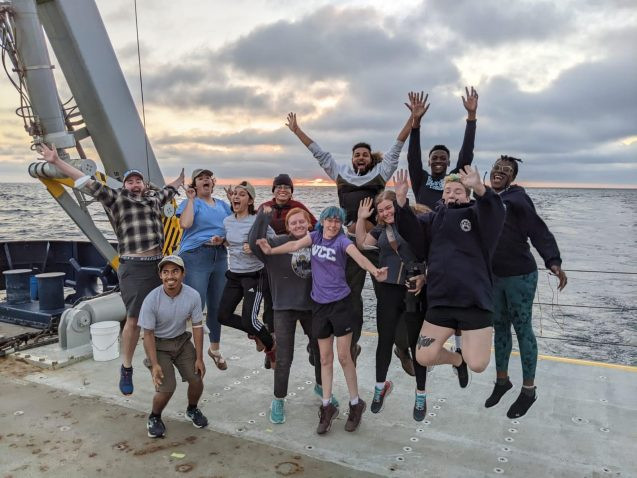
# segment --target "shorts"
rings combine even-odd
[[[156,351],[158,363],[161,367],[164,377],[161,385],[156,387],[156,392],[171,393],[175,391],[176,387],[175,366],[178,370],[183,382],[201,381],[201,377],[195,371],[196,352],[193,344],[191,340],[191,332],[186,332],[178,337],[167,339],[155,338]]]
[[[333,302],[323,304],[312,301],[312,333],[314,338],[321,339],[328,338],[333,335],[339,337],[352,333],[356,325],[356,319],[352,309],[351,300],[351,293],[344,298]]]
[[[493,326],[493,312],[473,307],[469,308],[455,307],[434,307],[427,311],[425,320],[429,323],[437,326],[454,329],[467,330],[475,330]]]
[[[158,270],[158,265],[161,259],[146,260],[128,259],[120,259],[120,264],[117,271],[121,293],[121,296],[126,308],[127,317],[138,318],[142,304],[149,292],[162,284]]]

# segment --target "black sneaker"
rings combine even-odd
[[[463,357],[462,362],[459,367],[453,366],[454,371],[458,378],[459,384],[461,388],[466,388],[469,383],[469,371],[466,363]],[[462,353],[460,349],[457,349],[456,352],[460,354],[462,357]]]
[[[405,372],[406,373],[411,376],[415,376],[414,364],[410,353],[409,349],[399,349],[397,345],[394,348],[394,353],[401,362],[402,367]]]
[[[326,433],[330,430],[333,420],[338,416],[339,412],[338,408],[331,403],[326,406],[321,406],[319,410],[319,424],[317,428],[317,434],[321,435]]]
[[[393,389],[393,383],[390,381],[385,381],[382,390],[375,387],[373,400],[370,409],[372,413],[379,413],[382,409],[384,405],[384,401],[386,397],[390,394]]]
[[[186,417],[192,421],[194,427],[198,428],[202,428],[208,426],[208,419],[204,416],[199,408],[194,409],[186,411]]]
[[[349,404],[349,409],[348,418],[345,425],[345,430],[349,432],[355,431],[358,427],[360,423],[363,414],[366,408],[366,402],[360,398],[356,405]]]
[[[529,395],[521,391],[520,394],[514,403],[512,404],[507,413],[507,417],[512,419],[521,417],[525,415],[529,409],[537,399],[537,395],[534,388],[534,395]]]
[[[492,407],[498,404],[504,394],[510,390],[513,386],[509,379],[505,384],[501,384],[495,383],[492,393],[485,402],[485,407],[488,408]]]
[[[413,417],[415,421],[423,421],[426,415],[427,408],[426,401],[426,394],[421,394],[415,393],[415,402],[413,412]]]
[[[160,416],[149,416],[147,424],[148,437],[153,438],[163,438],[165,435],[166,428]]]

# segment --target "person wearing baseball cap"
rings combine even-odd
[[[54,146],[50,148],[43,144],[38,148],[44,160],[53,165],[62,173],[75,181],[75,188],[94,197],[107,211],[114,228],[118,243],[119,263],[117,270],[122,299],[125,305],[127,318],[122,334],[122,365],[120,372],[119,389],[122,394],[129,395],[134,392],[132,360],[139,337],[140,329],[137,323],[142,303],[148,293],[161,283],[157,274],[157,265],[161,259],[164,240],[164,232],[161,210],[165,204],[171,202],[184,181],[184,171],[174,180],[159,190],[150,190],[144,182],[144,175],[139,169],[128,169],[121,177],[123,184],[122,189],[114,189],[92,177],[87,176],[81,171],[60,159]]]
[[[210,344],[208,353],[219,370],[227,370],[227,364],[220,351],[221,326],[218,320],[219,301],[226,282],[227,261],[227,250],[224,244],[225,236],[224,219],[233,213],[228,202],[213,197],[216,180],[211,169],[194,169],[191,177],[192,181],[186,188],[186,199],[178,207],[176,213],[183,231],[178,254],[183,260],[188,272],[184,283],[196,289],[200,296],[202,308],[207,307],[206,323],[208,327]]]
[[[149,437],[154,438],[164,437],[166,428],[161,418],[161,413],[171,398],[176,388],[175,367],[179,371],[182,381],[188,382],[188,405],[185,415],[198,429],[207,426],[208,421],[197,405],[203,391],[203,379],[206,370],[203,359],[203,316],[199,292],[183,283],[186,271],[183,259],[176,255],[170,255],[161,259],[158,265],[159,276],[162,284],[151,291],[143,301],[139,319],[139,326],[144,330],[143,343],[147,358],[144,362],[149,369],[156,392],[153,398],[151,411],[147,423],[147,432]],[[192,334],[186,330],[188,320],[192,321]],[[191,340],[194,336],[194,346]]]

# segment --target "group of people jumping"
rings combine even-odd
[[[74,187],[95,197],[103,205],[113,225],[119,244],[118,278],[128,316],[122,333],[122,357],[119,388],[125,396],[134,393],[132,359],[142,328],[146,359],[156,390],[146,428],[151,438],[166,435],[161,414],[176,389],[175,367],[188,385],[186,415],[197,428],[209,424],[198,405],[203,390],[205,321],[210,341],[207,353],[219,371],[229,368],[220,348],[222,324],[242,331],[264,355],[264,366],[274,370],[274,395],[268,416],[273,424],[285,423],[285,407],[297,322],[308,337],[308,360],[314,368],[316,394],[321,398],[317,434],[328,432],[341,407],[333,392],[334,342],[349,394],[346,431],[356,431],[368,404],[359,395],[356,365],[363,322],[362,292],[367,272],[371,277],[377,301],[376,383],[370,405],[371,413],[380,413],[394,385],[387,377],[393,349],[408,374],[415,376],[413,419],[421,422],[426,416],[427,367],[451,364],[463,389],[468,386],[471,372],[483,372],[489,364],[492,342],[495,346],[496,382],[484,406],[493,407],[513,386],[507,374],[514,326],[519,345],[523,376],[521,392],[506,414],[512,418],[523,416],[536,400],[535,373],[538,351],[531,318],[538,273],[528,239],[558,279],[560,291],[567,283],[557,243],[523,188],[514,184],[521,159],[502,155],[492,166],[488,187],[472,165],[479,94],[469,87],[461,100],[467,113],[464,137],[455,167],[451,170],[450,151],[445,145],[434,145],[428,153],[428,169],[423,168],[419,126],[429,107],[427,95],[412,92],[408,96],[409,117],[388,152],[375,153],[367,142],[353,145],[351,164],[339,164],[301,129],[294,113],[287,115],[287,125],[336,184],[339,205],[326,207],[317,219],[305,205],[293,198],[294,186],[289,174],[278,174],[272,184],[273,197],[257,207],[256,189],[246,180],[225,190],[229,202],[213,197],[216,179],[211,169],[196,169],[185,186],[184,173],[161,189],[149,187],[141,171],[132,169],[122,175],[123,188],[114,189],[59,159],[55,147],[40,146],[43,157],[76,182]],[[187,197],[176,210],[183,233],[177,255],[162,256],[163,232],[161,208],[175,197],[182,186]],[[408,137],[408,172],[397,171],[400,153]],[[408,202],[409,178],[416,204]],[[454,346],[447,350],[444,343],[454,335]],[[385,187],[393,176],[394,191]]]

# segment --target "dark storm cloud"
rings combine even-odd
[[[423,21],[445,27],[453,31],[458,36],[474,44],[493,46],[501,44],[509,44],[525,40],[545,40],[565,34],[572,28],[575,16],[568,6],[560,7],[558,3],[546,1],[522,2],[502,2],[498,0],[483,0],[479,2],[464,0],[450,2],[443,0],[430,0],[423,3],[421,16]]]

